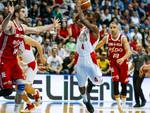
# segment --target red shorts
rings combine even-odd
[[[110,65],[112,74],[112,78],[113,82],[120,82],[124,84],[127,84],[129,80],[128,79],[128,66],[127,62],[122,63],[124,64],[119,65],[118,63],[114,62],[110,62]]]
[[[12,88],[13,84],[13,80],[14,81],[18,79],[25,79],[25,78],[22,71],[20,67],[16,61],[11,62],[13,61],[9,62],[7,62],[0,64],[0,87],[3,89],[8,88]]]

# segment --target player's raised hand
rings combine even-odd
[[[55,29],[59,29],[60,27],[60,20],[55,18],[53,19],[52,20],[53,24]]]
[[[7,6],[9,13],[13,14],[14,12],[14,7],[13,2],[9,1],[7,5]]]

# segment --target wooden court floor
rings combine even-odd
[[[54,102],[43,102],[42,104],[33,111],[30,113],[88,113],[85,107],[82,103],[70,103]],[[102,102],[100,103],[93,103],[94,109],[95,107],[95,112],[93,113],[119,113],[117,107],[118,106],[114,103],[108,102]],[[150,113],[150,103],[147,103],[145,107],[141,108],[133,108],[133,103],[127,103],[127,104],[126,108],[125,113]],[[14,108],[14,102],[4,102],[0,101],[0,113],[15,113],[13,112]]]

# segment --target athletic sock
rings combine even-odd
[[[86,93],[82,95],[82,97],[84,102],[88,102],[87,95]]]

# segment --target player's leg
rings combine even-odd
[[[119,86],[119,71],[118,73],[119,69],[114,65],[110,65],[111,67],[112,77],[114,92],[114,96],[117,103],[119,112],[122,113],[122,108],[120,100]]]
[[[16,89],[15,102],[15,110],[14,108],[15,113],[20,113],[21,106],[22,102],[21,104],[22,100],[22,97],[24,93],[25,84],[23,80],[22,79],[18,79],[14,82],[16,82]]]
[[[91,62],[90,67],[87,72],[87,73],[90,78],[91,82],[95,85],[99,85],[103,84],[102,72],[101,71],[97,65],[96,64],[92,64]]]
[[[25,91],[29,94],[33,95],[33,98],[34,96],[36,106],[37,106],[41,103],[41,99],[40,92],[36,89],[32,87],[33,81],[34,81],[34,77],[35,77],[37,72],[35,68],[33,71],[33,69],[29,67],[26,71],[26,84],[27,82],[25,89]]]
[[[91,103],[90,104],[90,100],[88,99],[86,90],[85,86],[87,78],[86,73],[87,72],[83,71],[85,70],[79,67],[78,66],[76,70],[78,74],[76,76],[78,81],[79,89],[80,92],[83,99],[83,102],[86,106],[87,110],[91,113],[95,112],[94,111],[94,109]]]
[[[121,83],[122,91],[121,89],[121,94],[122,106],[124,110],[126,106],[126,98],[127,88],[127,84],[125,83]]]
[[[95,86],[89,78],[88,78],[87,91],[88,97],[89,97],[93,87]]]
[[[22,98],[27,104],[27,105],[31,106],[29,108],[31,109],[28,109],[29,111],[34,109],[35,107],[30,101],[28,97],[25,92],[25,80],[24,82],[25,76],[23,74],[21,69],[19,65],[18,64],[17,62],[12,69],[11,74],[14,81],[15,79],[16,85],[16,99],[15,97],[16,107],[14,107],[18,109],[14,109],[18,111],[16,111],[17,113],[20,109],[21,103]]]
[[[98,66],[95,64],[91,63],[90,67],[91,66],[90,70],[89,68],[88,70],[88,74],[90,78],[89,80],[88,78],[87,92],[88,96],[90,96],[90,93],[93,87],[93,86],[97,85],[101,85],[103,82],[102,73]]]
[[[142,83],[144,79],[144,77],[142,77],[142,78],[138,76],[136,83],[137,89],[138,91],[137,92],[138,94],[141,99],[141,106],[139,107],[141,107],[145,106],[146,102],[146,101],[141,85],[142,87]]]
[[[129,80],[128,79],[128,64],[127,63],[123,63],[120,67],[120,80],[122,89],[121,92],[121,97],[123,110],[125,111],[126,105],[126,98],[127,88],[127,84]]]
[[[10,71],[11,65],[9,65],[9,68],[7,64],[1,64],[0,62],[0,97],[3,96],[7,96],[11,95],[14,90],[12,86],[12,81],[10,75]]]

